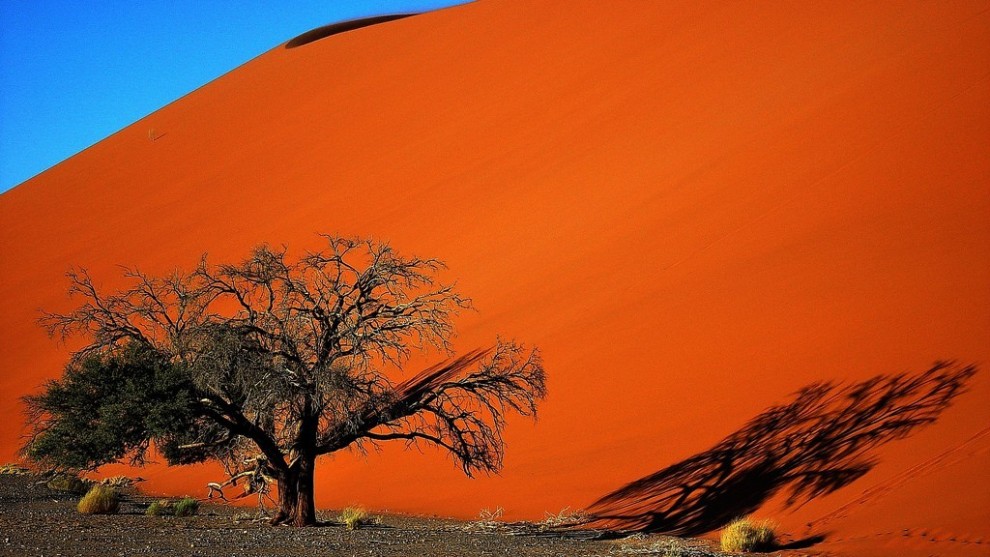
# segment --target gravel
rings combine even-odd
[[[629,540],[588,539],[595,536],[528,535],[524,528],[507,526],[502,528],[457,521],[388,515],[379,517],[379,523],[351,531],[336,523],[307,528],[275,527],[249,519],[244,508],[204,505],[196,517],[146,517],[143,512],[154,498],[135,496],[126,497],[117,515],[81,515],[75,510],[79,496],[52,491],[32,477],[0,475],[0,556],[77,556],[81,557],[142,556],[265,557],[314,556],[477,557],[490,556],[533,557],[565,556],[574,557],[640,555],[710,555],[702,542],[694,541],[681,552],[671,552],[673,541],[639,537]]]

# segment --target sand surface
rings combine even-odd
[[[819,381],[861,382],[879,374],[925,371],[939,358],[990,366],[990,11],[986,2],[838,3],[574,2],[564,11],[557,2],[484,1],[349,31],[291,48],[278,47],[0,196],[0,413],[0,459],[12,459],[19,441],[18,397],[59,373],[72,347],[51,342],[35,322],[40,310],[68,310],[63,274],[72,265],[85,266],[106,289],[122,285],[116,264],[134,265],[151,274],[193,265],[204,251],[217,261],[239,257],[256,242],[286,243],[295,251],[318,246],[317,231],[388,238],[399,251],[442,258],[479,311],[462,316],[456,346],[462,351],[492,343],[497,333],[540,346],[545,356],[550,392],[537,423],[516,419],[508,425],[506,467],[502,476],[468,480],[442,454],[391,449],[367,457],[346,453],[320,462],[317,504],[473,517],[483,508],[505,507],[507,519],[541,518],[546,511],[584,507],[627,484],[707,452],[772,407],[791,404],[797,390]],[[749,502],[795,536],[825,536],[813,549],[852,555],[987,555],[990,541],[990,370],[982,369],[927,427],[915,427],[858,455],[855,481],[786,506],[786,489]],[[150,489],[190,491],[217,477],[215,469],[153,469],[144,471]]]

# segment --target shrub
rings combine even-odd
[[[725,551],[765,551],[773,549],[776,543],[776,524],[768,520],[754,522],[745,517],[734,521],[724,528],[721,535],[721,548]]]
[[[145,513],[148,516],[165,516],[174,514],[174,509],[170,500],[161,500],[152,503],[147,509]]]
[[[97,484],[92,487],[89,491],[79,502],[77,508],[79,513],[86,514],[114,514],[118,511],[120,500],[118,493],[114,488]]]
[[[342,511],[339,517],[339,521],[343,523],[348,530],[354,530],[365,524],[367,519],[368,515],[365,509],[358,507],[348,507]]]
[[[186,497],[174,504],[174,515],[180,517],[185,517],[197,515],[200,503],[196,498]]]
[[[82,479],[77,476],[70,474],[58,474],[46,483],[47,487],[52,490],[72,493],[77,494],[86,494],[92,486],[92,482]]]

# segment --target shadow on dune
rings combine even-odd
[[[925,372],[876,377],[847,387],[829,382],[812,384],[797,392],[792,402],[772,407],[708,450],[628,484],[596,501],[587,509],[592,527],[694,536],[716,530],[736,518],[750,514],[776,494],[787,493],[787,506],[799,505],[842,488],[870,471],[876,462],[869,452],[885,442],[907,437],[919,427],[933,423],[960,393],[978,368],[941,361]]]
[[[320,27],[306,32],[290,40],[285,44],[285,48],[289,49],[299,47],[333,35],[399,19],[418,14],[415,13],[404,13],[364,18],[341,22]]]

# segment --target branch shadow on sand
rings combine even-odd
[[[978,369],[972,365],[964,366],[951,362],[938,362],[922,373],[878,376],[856,384],[842,385],[832,382],[815,383],[798,391],[791,402],[770,408],[708,450],[628,484],[594,502],[587,510],[591,518],[590,527],[686,536],[696,536],[721,528],[732,520],[753,513],[773,496],[786,492],[786,506],[798,506],[848,485],[870,471],[877,462],[870,452],[886,442],[906,438],[920,427],[934,423],[961,393]]]

